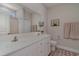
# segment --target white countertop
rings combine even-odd
[[[8,55],[8,54],[23,48],[26,47],[27,47],[36,42],[42,40],[42,38],[47,37],[48,37],[48,35],[44,35],[46,34],[37,36],[36,35],[34,36],[29,36],[25,38],[21,38],[25,40],[20,40],[19,38],[17,42],[6,42],[8,43],[4,42],[0,43],[1,47],[0,45],[0,56]]]

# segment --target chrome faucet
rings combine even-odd
[[[18,40],[17,38],[16,35],[12,41],[13,42],[19,41]]]

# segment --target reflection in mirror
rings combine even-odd
[[[42,16],[41,15],[37,13],[33,13],[32,16],[32,32],[42,32],[40,31],[44,32],[44,21],[42,20]]]
[[[18,21],[16,17],[16,12],[12,12],[10,15],[10,33],[13,34],[19,33],[18,32]]]
[[[18,21],[16,17],[16,11],[15,11],[4,6],[0,5],[0,34],[9,34],[18,33]]]

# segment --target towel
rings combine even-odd
[[[37,32],[37,25],[32,25],[32,32]]]
[[[79,39],[79,23],[71,23],[70,37],[72,39]]]
[[[70,25],[72,24],[69,23],[65,23],[64,26],[64,37],[65,39],[69,39],[70,37]]]

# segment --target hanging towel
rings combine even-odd
[[[71,23],[70,37],[72,39],[79,39],[79,23]]]
[[[65,23],[64,26],[64,37],[65,39],[69,39],[70,37],[70,25],[72,24],[69,23]]]
[[[32,25],[32,32],[37,32],[37,25]]]

